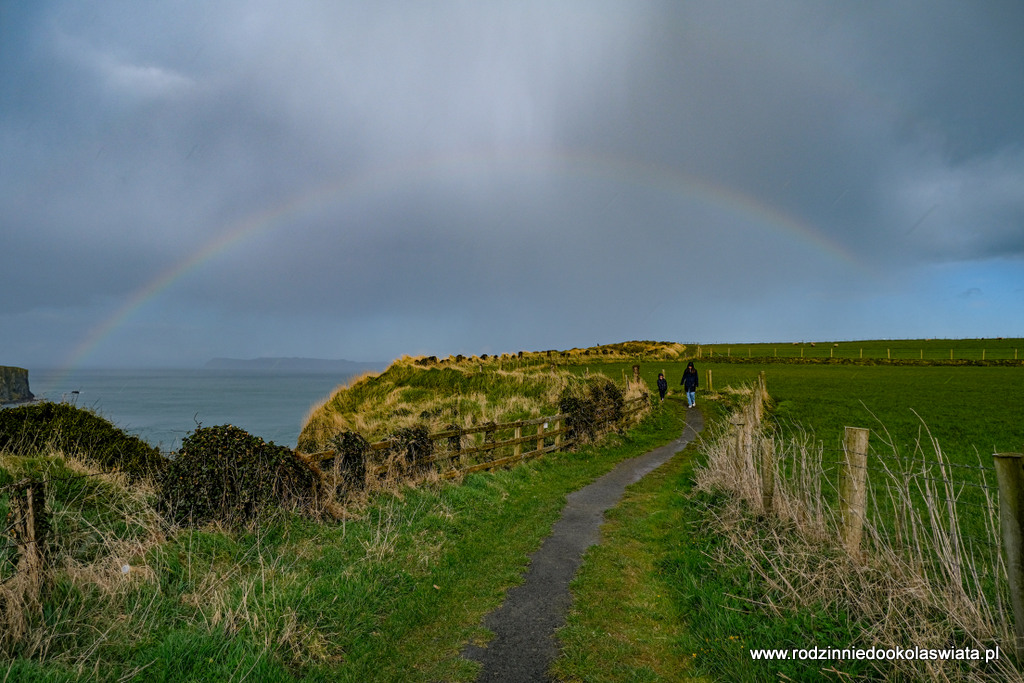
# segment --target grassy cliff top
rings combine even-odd
[[[330,439],[341,431],[356,431],[369,440],[381,439],[396,429],[418,424],[439,431],[451,425],[467,427],[487,421],[504,422],[557,413],[559,398],[565,388],[587,381],[569,368],[582,362],[627,360],[639,357],[662,359],[682,358],[686,346],[667,342],[626,342],[621,344],[564,351],[525,352],[513,355],[402,358],[396,361],[382,373],[363,375],[338,388],[308,414],[298,439],[298,449],[308,452],[325,449]]]

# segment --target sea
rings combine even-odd
[[[57,402],[64,401],[93,411],[127,432],[166,452],[179,450],[183,438],[200,426],[234,425],[265,440],[294,448],[303,422],[312,407],[327,398],[335,389],[353,377],[333,372],[301,372],[280,370],[168,369],[110,369],[36,370],[29,368],[29,388],[37,398]]]

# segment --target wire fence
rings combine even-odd
[[[698,346],[695,352],[697,357],[709,361],[750,360],[819,360],[933,362],[950,363],[976,363],[1005,362],[1012,363],[1024,361],[1024,340],[993,340],[1002,342],[989,345],[948,343],[938,340],[928,343],[913,345],[876,342],[766,344],[733,345],[727,344],[705,345]]]
[[[957,521],[958,527],[956,531],[960,538],[973,540],[977,545],[997,549],[1001,546],[999,540],[991,537],[982,538],[974,534],[977,524],[964,524],[956,506],[966,506],[975,512],[968,519],[978,521],[999,519],[998,486],[989,484],[989,479],[995,477],[995,468],[981,465],[968,465],[926,457],[906,457],[895,450],[869,449],[865,465],[850,464],[844,458],[845,450],[820,446],[822,468],[829,490],[838,495],[837,477],[845,468],[865,470],[867,486],[877,489],[874,510],[865,510],[864,515],[870,518],[878,534],[889,530],[891,517],[906,505],[906,501],[888,496],[888,506],[878,500],[878,490],[895,480],[905,487],[925,483],[938,485],[930,488],[905,488],[904,492],[910,500],[922,505],[935,504],[953,505],[952,517]],[[981,481],[953,476],[959,470]],[[943,493],[951,494],[956,497],[949,497]]]
[[[877,591],[883,601],[872,606],[878,620],[867,638],[890,643],[926,635],[927,627],[916,624],[890,625],[890,614],[902,600],[909,610],[925,610],[976,645],[983,642],[1000,646],[1007,656],[997,675],[964,680],[1024,680],[1013,659],[1024,662],[1024,614],[1013,615],[1011,605],[1024,600],[1010,599],[1016,583],[1024,587],[1024,576],[1013,578],[1014,564],[1024,566],[1024,509],[1020,510],[1021,547],[1013,548],[1004,540],[1007,510],[1000,494],[1005,478],[995,465],[951,462],[934,439],[897,443],[888,434],[870,435],[869,430],[849,428],[840,448],[827,447],[797,425],[782,424],[765,412],[766,393],[763,372],[747,404],[740,407],[720,435],[708,445],[707,481],[729,490],[745,507],[763,516],[777,517],[813,545],[823,543],[843,550],[858,570],[844,576],[838,583],[857,586],[863,595]],[[800,555],[771,547],[755,563],[793,568],[779,557]],[[891,576],[902,576],[908,595],[894,597]],[[881,569],[880,580],[872,586],[856,583]],[[1024,465],[1019,465],[1021,486],[1024,490]],[[793,600],[800,602],[799,590],[793,590]],[[910,604],[919,599],[928,607]]]

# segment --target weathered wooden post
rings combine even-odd
[[[994,460],[999,492],[999,513],[1004,557],[1006,564],[1014,620],[1015,650],[1018,658],[1024,657],[1024,454],[1016,453],[995,453]]]
[[[640,365],[635,363],[632,367],[633,377],[633,382],[638,385],[640,381]]]
[[[775,502],[775,441],[773,437],[767,436],[761,440],[761,505],[766,514],[770,514]]]
[[[765,372],[760,371],[754,389],[753,395],[754,415],[755,423],[759,426],[763,418],[764,406],[767,399]]]
[[[744,465],[744,452],[743,448],[744,438],[744,419],[741,414],[737,414],[730,420],[733,430],[732,437],[729,443],[730,454],[737,474],[737,481],[741,481],[745,470]]]
[[[522,425],[516,425],[514,432],[514,437],[517,442],[515,443],[514,448],[514,455],[517,459],[522,455],[522,444],[519,440],[522,436]]]
[[[839,493],[840,497],[840,515],[844,545],[852,555],[858,555],[863,529],[863,525],[866,508],[866,462],[868,446],[869,430],[864,428],[846,427],[844,439],[844,461],[840,469]]]
[[[40,605],[40,595],[44,582],[46,566],[46,536],[49,529],[48,516],[45,509],[45,482],[25,480],[16,484],[10,502],[10,511],[13,523],[12,530],[20,554],[16,571],[24,577],[25,600],[29,605],[36,606]]]
[[[544,439],[545,425],[543,422],[537,425],[537,451],[539,452],[543,451],[544,445]]]
[[[556,450],[560,450],[563,442],[561,430],[562,424],[561,418],[556,418],[554,421],[554,428],[556,432],[554,439]]]
[[[753,440],[754,432],[757,426],[754,406],[752,402],[744,410],[744,425],[742,429],[743,435],[742,443],[743,447],[743,454],[746,470],[753,476],[757,476],[754,469],[753,446]]]
[[[707,391],[709,392],[713,391],[712,376],[712,370],[707,368],[706,373],[706,377]]]

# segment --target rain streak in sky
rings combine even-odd
[[[642,338],[701,343],[928,337],[1024,336],[1024,5],[1018,2],[619,2],[413,3],[288,0],[142,3],[41,1],[0,4],[0,364],[28,367],[195,366],[213,357],[298,356],[383,361],[405,354],[478,354],[566,348]]]

